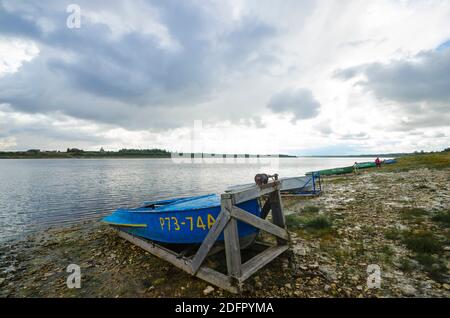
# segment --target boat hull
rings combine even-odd
[[[313,189],[313,187],[312,176],[301,176],[299,177],[294,177],[282,178],[280,179],[281,183],[281,191],[288,191],[301,189],[305,191],[309,191]]]
[[[173,209],[164,211],[160,211],[150,208],[145,207],[136,209],[118,209],[112,215],[105,217],[102,221],[130,234],[156,241],[164,243],[183,244],[195,244],[200,243],[204,240],[210,229],[215,222],[220,212],[220,197],[214,204],[208,205],[198,208],[186,208],[186,204],[181,208],[181,204],[175,204]],[[258,229],[252,226],[242,222],[238,222],[238,231],[240,238],[251,238],[256,236]],[[260,217],[260,207],[257,200],[256,199],[238,204],[238,207]],[[223,233],[219,236],[218,241],[223,241]],[[195,199],[189,203],[195,206]]]
[[[331,175],[335,175],[351,173],[353,172],[353,167],[351,166],[347,166],[349,167],[334,168],[330,169],[326,169],[318,171],[315,172],[318,173],[322,176]],[[309,172],[305,174],[308,175],[310,175],[314,172]]]
[[[376,167],[376,166],[375,162],[360,162],[362,163],[358,163],[358,169],[364,169],[369,168]]]
[[[317,171],[316,172],[323,176],[330,175],[335,175],[351,173],[353,172],[353,166],[349,166],[345,167],[328,169]],[[358,169],[364,169],[376,167],[376,163],[374,162],[361,162],[359,163],[358,164]],[[382,162],[385,164],[391,164],[396,163],[396,159],[387,159]],[[313,172],[307,172],[306,175],[312,175]]]
[[[393,164],[397,162],[397,160],[395,159],[387,159],[383,161],[383,164]]]

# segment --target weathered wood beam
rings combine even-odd
[[[191,266],[190,264],[190,260],[184,257],[180,257],[178,254],[173,251],[162,246],[149,241],[144,240],[135,236],[119,230],[119,236],[138,246],[154,255],[163,259],[171,263],[181,269],[191,274],[192,274]]]
[[[285,221],[285,217],[283,211],[282,202],[280,192],[278,189],[277,191],[270,193],[269,198],[270,198],[272,215],[272,220],[274,224],[280,227],[285,229],[286,228]],[[278,245],[282,245],[287,243],[287,240],[277,238]]]
[[[241,257],[239,237],[237,225],[237,220],[231,217],[224,230],[225,249],[227,265],[228,275],[236,278],[240,277],[241,273]],[[221,205],[223,210],[227,210],[231,214],[232,209],[233,205],[232,204],[231,199],[222,199]]]
[[[152,243],[119,230],[119,236],[136,245],[155,256],[156,256],[165,260],[190,274],[232,293],[238,293],[239,289],[232,284],[231,278],[215,270],[202,265],[196,273],[192,273],[190,261],[185,258],[179,258],[178,254],[171,250],[157,244]]]
[[[200,267],[219,236],[222,232],[228,223],[230,219],[230,213],[226,210],[222,210],[219,215],[217,219],[209,231],[205,239],[204,239],[195,256],[192,260],[192,269],[193,273],[196,273]]]
[[[203,280],[230,292],[236,294],[239,292],[239,288],[234,285],[231,278],[226,275],[208,267],[202,266],[195,275],[197,277]]]
[[[264,185],[260,186],[255,185],[249,188],[242,190],[233,191],[228,193],[232,198],[235,205],[273,192],[279,189],[281,185],[279,181],[275,181]]]
[[[246,262],[242,266],[242,273],[238,280],[242,283],[252,275],[274,259],[284,252],[289,248],[288,245],[281,245],[279,246],[274,246],[267,249]]]
[[[235,206],[234,205],[231,212],[231,216],[236,218],[259,229],[260,229],[278,237],[287,241],[289,238],[288,232],[284,229],[270,222],[252,214]]]

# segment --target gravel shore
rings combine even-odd
[[[283,200],[292,242],[291,249],[250,278],[246,283],[242,296],[247,297],[450,297],[450,233],[449,224],[450,202],[450,168],[438,170],[422,168],[397,173],[371,169],[357,175],[339,176],[326,179],[323,196],[308,199],[288,198]],[[26,239],[1,245],[0,250],[0,297],[230,297],[234,296],[193,277],[119,238],[111,228],[98,222],[89,222],[59,229],[53,229],[30,235]],[[67,266],[72,263],[80,265],[82,276],[80,289],[70,289],[66,287]],[[380,283],[379,288],[367,284],[369,264],[380,268]],[[221,266],[222,258],[210,259],[210,265]]]

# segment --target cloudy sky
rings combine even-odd
[[[0,150],[63,149],[74,147],[93,150],[103,147],[107,149],[160,147],[175,151],[196,151],[236,153],[345,154],[437,150],[450,146],[450,1],[325,0],[321,1],[294,0],[160,1],[34,1],[0,0]],[[80,28],[72,27],[76,18],[68,6],[73,3],[81,9]]]

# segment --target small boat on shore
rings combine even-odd
[[[306,175],[309,176],[313,174],[313,173],[317,173],[321,175],[322,176],[332,175],[336,175],[352,173],[354,169],[353,166],[346,166],[348,167],[343,167],[337,168],[327,169],[311,172],[307,172]],[[368,162],[359,162],[357,163],[358,169],[364,169],[376,167],[376,163],[372,161]],[[387,159],[382,162],[382,164],[392,164],[397,162],[396,159]]]
[[[310,174],[310,176],[287,177],[277,179],[281,182],[281,191],[297,190],[299,189],[307,191],[311,191],[313,188],[313,178]],[[254,186],[254,183],[247,183],[249,184],[244,184],[229,186],[225,191],[238,191],[249,188]]]
[[[360,162],[362,163],[357,163],[358,165],[358,169],[364,169],[369,168],[376,167],[376,163],[374,162]]]
[[[118,209],[110,215],[103,218],[102,222],[109,224],[120,230],[137,236],[164,243],[183,244],[200,244],[205,238],[218,216],[221,210],[221,204],[220,195],[214,194],[207,195],[172,199],[150,202],[144,202],[141,207],[133,209]],[[244,241],[251,241],[258,233],[258,229],[252,226],[242,222],[238,222],[238,229],[239,237]],[[253,199],[239,204],[237,206],[259,217],[261,216],[261,210],[257,199]],[[223,233],[219,236],[218,241],[223,241]]]
[[[307,191],[312,190],[313,184],[312,185],[313,177],[311,176],[301,176],[297,177],[291,177],[281,178],[280,180],[282,185],[280,190],[282,191],[286,191],[299,190],[299,189]]]
[[[337,175],[341,174],[352,173],[353,171],[353,166],[347,166],[349,167],[344,167],[327,169],[311,172],[307,172],[306,175],[312,175],[313,173],[317,173],[321,175],[321,176],[332,175]]]
[[[387,159],[382,162],[384,164],[392,164],[397,162],[397,160],[395,159]]]

